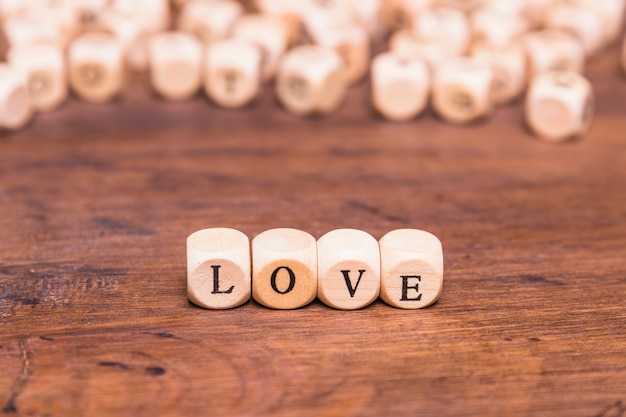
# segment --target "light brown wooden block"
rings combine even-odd
[[[584,134],[590,126],[594,109],[594,100],[592,86],[583,76],[575,72],[567,71],[549,71],[539,75],[532,81],[526,98],[525,109],[526,121],[531,130],[541,138],[552,142],[561,141]]]
[[[363,78],[368,68],[370,60],[370,42],[369,37],[365,29],[356,25],[346,26],[330,27],[325,30],[318,33],[314,38],[315,42],[319,45],[333,49],[340,55],[343,60],[345,69],[345,79],[351,84],[356,82]]]
[[[50,14],[42,10],[30,10],[29,12],[14,16],[4,21],[3,30],[8,43],[10,47],[20,47],[44,43],[53,44],[58,46],[62,46],[64,42],[62,34],[56,22],[51,18]]]
[[[527,77],[526,58],[524,49],[520,42],[513,41],[505,45],[499,46],[493,46],[483,42],[474,44],[472,48],[471,55],[489,62],[492,67],[493,73],[493,80],[491,88],[491,94],[494,104],[504,104],[512,101],[521,96],[526,86]]]
[[[244,13],[243,7],[238,3],[234,1],[222,0],[191,0],[182,9],[178,17],[177,26],[179,30],[191,33],[198,37],[203,43],[207,44],[230,36],[233,27],[236,22]]]
[[[465,13],[470,13],[474,11],[482,5],[484,0],[436,0],[435,5],[443,6],[455,8]]]
[[[554,70],[564,70],[582,72],[584,68],[585,60],[584,50],[579,40],[572,34],[564,31],[552,29],[547,29],[535,32],[531,32],[523,36],[522,41],[526,51],[528,67],[528,73],[529,79],[545,71]]]
[[[49,44],[40,44],[9,49],[7,56],[11,66],[26,76],[29,94],[33,108],[39,111],[48,111],[56,108],[66,100],[68,93],[65,58],[61,49],[57,46]]]
[[[217,104],[223,107],[232,108],[242,107],[257,97],[260,87],[260,75],[261,53],[257,46],[247,41],[233,39],[229,40],[216,41],[208,47],[205,57],[204,74],[204,88],[208,96]]]
[[[152,37],[148,46],[148,52],[150,67],[150,79],[153,89],[164,98],[174,101],[190,99],[201,87],[202,45],[193,35],[183,32],[162,32]]]
[[[252,242],[252,296],[256,301],[265,306],[277,309],[295,309],[306,305],[315,299],[317,292],[317,252],[315,239],[308,233],[294,229],[281,228],[268,230],[255,237]]]
[[[320,238],[317,243],[318,265],[318,298],[327,305],[337,309],[350,310],[358,309],[366,306],[373,302],[378,296],[380,291],[380,253],[378,243],[373,237],[364,231],[352,229],[339,229],[327,233]]]
[[[346,93],[347,85],[342,59],[334,50],[315,45],[304,45],[295,48],[285,55],[280,66],[276,82],[276,94],[282,105],[290,112],[297,115],[307,115],[316,113],[325,114],[332,112],[340,105]]]
[[[611,42],[620,34],[626,4],[625,0],[561,0],[562,4],[584,9],[586,11],[595,15],[600,18],[602,24],[604,40],[605,45]]]
[[[364,26],[371,38],[379,38],[382,36],[383,32],[382,26],[380,20],[380,16],[383,6],[385,0],[345,0],[356,19],[363,28]]]
[[[245,40],[257,44],[261,49],[263,56],[261,68],[262,80],[269,81],[274,78],[279,63],[287,49],[289,38],[289,30],[283,19],[277,16],[256,14],[244,15],[233,27],[232,34],[233,38]]]
[[[404,121],[414,118],[424,110],[428,102],[430,87],[430,79],[429,70],[424,61],[417,57],[403,56],[397,53],[388,52],[379,55],[372,61],[371,78],[372,102],[379,113],[389,120]]]
[[[440,65],[434,76],[432,90],[432,104],[433,108],[441,118],[448,122],[458,124],[467,123],[486,116],[491,113],[493,106],[491,91],[493,76],[493,71],[488,62],[477,58],[456,58]]]
[[[124,82],[124,63],[122,47],[111,34],[94,32],[82,35],[71,44],[68,51],[69,82],[73,91],[84,100],[94,102],[105,102],[111,100],[121,92]]]
[[[0,64],[0,128],[8,130],[16,130],[22,128],[32,119],[33,113],[25,76],[17,70],[5,64]]]
[[[108,9],[115,14],[134,19],[136,21],[147,30],[151,32],[160,32],[168,29],[170,25],[170,5],[168,0],[109,0]]]
[[[529,22],[521,15],[500,12],[494,9],[479,9],[474,12],[469,17],[472,34],[472,43],[478,42],[497,47],[504,47],[518,39],[529,30]]]
[[[0,3],[0,18],[4,20],[27,13],[30,11],[35,11],[50,7],[52,0],[2,0]]]
[[[419,13],[414,19],[414,25],[413,29],[418,38],[430,43],[439,43],[453,54],[458,55],[464,54],[468,49],[471,37],[471,33],[469,23],[465,14],[459,10],[454,8],[441,6],[426,9]]]
[[[239,231],[227,228],[214,228],[196,231],[187,238],[187,289],[188,299],[193,303],[199,306],[210,309],[226,309],[236,307],[248,301],[251,295],[251,268],[250,245],[248,237]]]
[[[381,298],[390,305],[398,308],[409,309],[416,309],[426,307],[434,303],[439,299],[443,285],[443,252],[441,243],[437,237],[427,232],[414,229],[400,229],[389,232],[379,240],[381,259]]]
[[[412,30],[405,29],[397,32],[391,36],[389,44],[390,50],[402,56],[413,57],[421,59],[427,64],[431,73],[434,73],[440,64],[456,56],[454,52],[450,50],[440,43],[436,42],[431,42],[420,39]]]
[[[417,14],[434,4],[434,0],[387,0],[383,2],[380,13],[380,20],[383,31],[388,34],[392,34],[399,30],[412,28],[414,19]]]
[[[545,25],[547,28],[563,30],[572,33],[580,41],[586,56],[588,57],[594,54],[604,45],[605,35],[600,17],[582,8],[564,5],[550,9],[545,19]]]
[[[115,36],[122,48],[124,53],[124,57],[127,67],[134,71],[142,72],[147,71],[149,67],[148,48],[149,39],[155,31],[150,28],[150,24],[143,16],[131,15],[116,13],[104,13],[102,17],[102,25]]]

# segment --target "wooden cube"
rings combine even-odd
[[[380,13],[380,20],[383,31],[388,34],[392,34],[399,30],[412,28],[415,17],[420,12],[434,4],[434,0],[387,0],[383,2]]]
[[[57,23],[51,18],[50,14],[42,10],[32,10],[27,13],[16,15],[4,21],[3,29],[6,38],[10,47],[20,47],[44,43],[62,46],[64,43],[64,39]]]
[[[261,75],[263,81],[269,81],[273,79],[276,73],[278,65],[285,52],[286,52],[289,40],[289,32],[284,20],[277,16],[256,14],[250,14],[240,18],[233,28],[233,38],[244,40],[255,43],[261,48],[262,56]]]
[[[315,239],[309,234],[301,230],[282,228],[268,230],[255,237],[252,242],[252,296],[256,301],[265,306],[276,309],[294,309],[307,305],[316,298],[318,282],[317,271],[317,248]]]
[[[491,88],[491,94],[494,104],[503,104],[508,103],[521,96],[525,89],[527,80],[526,55],[523,47],[520,42],[513,41],[505,45],[497,46],[483,42],[475,43],[472,48],[471,55],[489,62],[493,71],[493,80]]]
[[[491,94],[491,89],[493,78],[493,70],[487,61],[476,58],[456,58],[441,65],[434,75],[432,90],[432,107],[442,119],[451,123],[460,124],[467,123],[484,117],[491,113],[493,106],[493,102]]]
[[[280,66],[276,82],[276,94],[282,105],[290,112],[297,115],[326,114],[336,110],[341,103],[345,95],[347,87],[343,62],[339,55],[331,49],[312,45],[304,45],[292,49],[284,58]]]
[[[69,83],[73,91],[84,100],[92,102],[105,102],[110,100],[121,93],[124,83],[124,65],[123,52],[121,46],[111,34],[94,32],[82,35],[71,44],[68,51]]]
[[[196,231],[187,238],[187,289],[188,299],[193,303],[199,306],[210,309],[226,309],[236,307],[248,301],[251,295],[251,260],[249,239],[246,235],[234,229],[224,228],[214,228]]]
[[[536,76],[531,84],[526,98],[525,113],[527,123],[531,130],[542,139],[555,142],[582,135],[588,130],[593,116],[594,106],[594,100],[592,86],[582,75],[571,71],[549,71]]]
[[[170,25],[170,6],[168,0],[110,0],[108,8],[115,14],[132,18],[143,26],[147,30],[151,32],[158,32],[167,30]]]
[[[379,55],[372,61],[371,78],[372,102],[379,113],[389,120],[404,121],[414,118],[424,110],[427,104],[430,90],[430,76],[428,67],[420,58],[412,56],[403,56],[397,53],[388,52]]]
[[[584,50],[579,40],[572,34],[564,31],[552,29],[548,29],[540,31],[525,34],[522,40],[527,56],[528,70],[528,75],[530,79],[543,72],[553,70],[561,70],[582,72],[584,68],[585,60]]]
[[[153,89],[161,96],[172,101],[179,101],[188,99],[195,95],[201,86],[202,60],[202,44],[193,35],[183,32],[162,32],[152,37],[148,46],[148,51],[150,70],[150,79]]]
[[[415,17],[413,29],[418,38],[428,42],[439,43],[453,54],[458,55],[462,55],[467,51],[471,37],[471,33],[469,23],[465,14],[457,9],[449,7],[440,6],[426,9],[421,12]]]
[[[242,107],[257,97],[260,87],[260,75],[261,53],[257,46],[247,41],[233,39],[229,40],[216,41],[208,47],[205,57],[204,74],[204,88],[208,96],[217,104],[223,107],[232,108]]]
[[[515,41],[528,31],[530,27],[528,21],[521,15],[505,13],[492,9],[479,9],[470,15],[470,23],[472,34],[472,42],[484,43],[496,47],[504,47]]]
[[[230,36],[233,27],[237,20],[243,15],[244,11],[242,6],[238,2],[225,0],[193,0],[185,4],[178,17],[177,26],[179,30],[191,33],[198,37],[203,43],[207,44]]]
[[[66,100],[68,93],[65,58],[61,49],[57,46],[49,44],[34,45],[14,48],[10,49],[7,55],[11,66],[26,76],[29,95],[33,108],[39,111],[48,111],[57,108]]]
[[[378,243],[373,237],[364,231],[352,229],[339,229],[327,233],[320,238],[317,243],[318,263],[318,298],[325,304],[334,308],[345,310],[352,310],[364,307],[371,303],[378,297],[380,290],[380,253]]]
[[[153,33],[143,16],[127,15],[116,13],[104,13],[102,17],[102,23],[105,28],[116,37],[122,48],[124,53],[124,57],[127,67],[134,71],[142,72],[147,71],[149,67],[148,46],[149,40]]]
[[[32,119],[33,111],[24,74],[6,64],[0,64],[0,128],[8,130],[16,130],[22,128]]]
[[[389,232],[379,240],[381,259],[381,289],[380,296],[386,303],[397,308],[410,309],[419,309],[433,304],[439,299],[443,285],[443,251],[441,243],[437,237],[425,231],[413,229],[400,229]]]
[[[436,0],[435,4],[441,6],[451,7],[459,10],[465,13],[470,13],[474,11],[482,5],[484,0]]]
[[[604,0],[600,1],[596,0],[568,0],[564,2],[568,5],[580,8],[599,17],[602,23],[604,43],[607,44],[615,40],[620,33],[622,27],[623,19],[626,3],[624,0]]]
[[[351,84],[359,81],[365,74],[369,66],[370,60],[370,42],[369,37],[364,28],[356,25],[346,26],[330,27],[316,35],[314,39],[317,44],[334,50],[340,55],[343,60],[346,73],[346,80]]]
[[[392,35],[390,39],[389,46],[390,50],[402,56],[422,59],[427,65],[432,74],[435,72],[440,64],[456,56],[455,52],[451,51],[439,42],[432,42],[421,39],[411,30],[404,29],[397,32]]]
[[[604,45],[605,37],[602,20],[596,15],[583,8],[564,5],[550,9],[545,19],[545,27],[553,29],[558,29],[572,33],[580,41],[586,56],[588,57],[594,54]]]

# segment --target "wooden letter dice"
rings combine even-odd
[[[442,245],[438,238],[428,232],[412,229],[400,229],[389,232],[379,240],[381,259],[381,298],[387,303],[392,306],[405,309],[416,309],[426,307],[437,301],[441,293],[443,284],[443,256]]]
[[[24,126],[31,120],[33,113],[25,77],[18,71],[5,64],[0,64],[0,128],[10,130],[16,130]]]
[[[57,46],[49,44],[41,44],[10,49],[8,55],[9,61],[14,68],[26,75],[27,79],[29,95],[33,106],[36,110],[43,111],[52,110],[64,102],[68,94],[65,59],[61,49]]]
[[[553,29],[547,29],[536,32],[531,32],[525,35],[522,40],[526,51],[528,66],[528,73],[529,79],[545,71],[554,70],[564,70],[582,72],[585,64],[585,56],[583,47],[579,40],[572,34],[564,31]]]
[[[121,92],[124,81],[124,65],[123,52],[120,45],[112,35],[94,32],[85,34],[78,38],[71,44],[68,52],[69,82],[74,92],[84,100],[94,102],[105,102],[112,99]]]
[[[380,290],[380,253],[378,243],[373,237],[364,231],[352,229],[339,229],[329,232],[320,238],[317,243],[318,259],[318,298],[327,305],[338,309],[349,310],[359,309],[370,304],[378,297]]]
[[[199,90],[201,83],[202,44],[192,35],[182,32],[164,32],[154,36],[150,41],[148,50],[150,66],[150,78],[153,89],[164,98],[174,101],[186,100],[193,96]]]
[[[334,49],[343,58],[348,83],[352,84],[358,81],[363,77],[367,70],[370,59],[370,42],[368,34],[361,26],[352,25],[350,26],[344,26],[328,28],[315,35],[315,42],[319,45]]]
[[[600,17],[582,8],[569,6],[565,5],[561,5],[550,10],[545,20],[545,26],[548,28],[564,30],[576,36],[581,43],[586,56],[591,56],[603,46],[605,37],[602,21]]]
[[[513,41],[505,45],[497,46],[493,46],[484,42],[480,42],[473,45],[471,55],[475,57],[483,59],[490,63],[493,71],[493,79],[491,93],[494,104],[505,104],[517,98],[523,93],[527,80],[527,76],[526,55],[523,47],[520,42]]]
[[[255,14],[250,14],[243,17],[237,21],[233,28],[232,33],[233,38],[244,40],[257,44],[261,49],[263,56],[261,67],[261,72],[263,81],[268,81],[274,78],[278,66],[281,58],[287,49],[289,38],[289,30],[284,20],[278,16]]]
[[[466,52],[469,45],[471,33],[468,20],[464,13],[457,9],[449,7],[440,6],[427,9],[417,15],[414,21],[414,31],[419,38],[425,41],[439,43],[454,55],[460,55]]]
[[[252,263],[253,267],[252,282],[252,294],[254,299],[264,306],[277,309],[295,309],[306,305],[315,299],[317,292],[317,248],[315,239],[309,234],[301,230],[281,228],[265,231],[254,238],[252,242]]]
[[[377,56],[372,62],[371,75],[372,101],[379,113],[389,120],[400,121],[410,120],[422,112],[427,105],[430,88],[430,77],[428,68],[422,60],[416,57],[404,56],[393,53],[384,53]]]
[[[434,109],[440,117],[451,123],[460,124],[470,122],[488,115],[492,109],[491,89],[493,77],[493,71],[490,65],[483,60],[472,58],[458,58],[441,64],[434,77],[432,91],[432,104]]]
[[[260,74],[261,52],[257,46],[249,42],[240,40],[224,40],[215,42],[208,47],[205,59],[204,87],[207,94],[215,103],[223,107],[232,108],[242,107],[254,99],[258,94],[260,86]]]
[[[330,49],[319,46],[305,45],[293,49],[285,56],[279,69],[276,84],[276,91],[278,99],[289,112],[298,115],[308,115],[316,113],[326,114],[335,110],[340,104],[345,95],[347,87],[342,60],[336,52]]]
[[[537,76],[532,82],[527,95],[525,110],[527,124],[538,136],[549,141],[560,141],[584,134],[590,125],[593,114],[594,102],[592,86],[583,76],[575,72],[567,71],[549,71]]]
[[[202,229],[187,237],[187,287],[188,299],[195,304],[202,307],[212,309],[224,309],[236,307],[248,301],[251,294],[251,264],[249,238],[237,230],[225,228]]]
[[[181,11],[178,17],[177,26],[179,30],[191,33],[198,37],[203,43],[208,44],[217,40],[223,39],[228,37],[236,21],[242,16],[244,11],[242,6],[238,3],[234,1],[224,0],[194,0],[187,3]]]

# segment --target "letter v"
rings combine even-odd
[[[350,271],[351,270],[341,270],[342,273],[346,283],[348,290],[350,294],[351,298],[353,298],[357,289],[363,274],[366,270],[359,270],[359,275],[358,279],[353,289],[351,282],[349,275]]]

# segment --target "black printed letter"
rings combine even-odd
[[[351,298],[353,298],[357,289],[363,274],[366,270],[359,270],[359,276],[355,286],[353,289],[351,283],[349,275],[350,271],[350,270],[341,270],[342,273],[344,277],[348,290],[350,294]]]
[[[220,265],[212,265],[211,267],[213,270],[213,289],[212,294],[229,294],[233,292],[234,286],[231,286],[228,290],[224,291],[220,291],[219,288],[219,271]]]
[[[285,294],[290,292],[294,288],[295,284],[295,275],[293,271],[289,268],[285,266],[281,266],[274,270],[271,276],[271,283],[272,289],[276,292],[280,294]],[[284,291],[280,291],[277,287],[276,282],[276,278],[278,273],[281,269],[285,269],[289,275],[289,280],[290,280],[288,288]]]
[[[418,284],[417,282],[414,286],[408,287],[408,280],[411,278],[416,278],[421,283],[421,276],[413,275],[408,276],[401,276],[402,280],[403,280],[402,285],[402,296],[400,301],[420,301],[422,295],[419,291]],[[408,298],[407,292],[409,288],[414,289],[420,294],[415,298]]]

